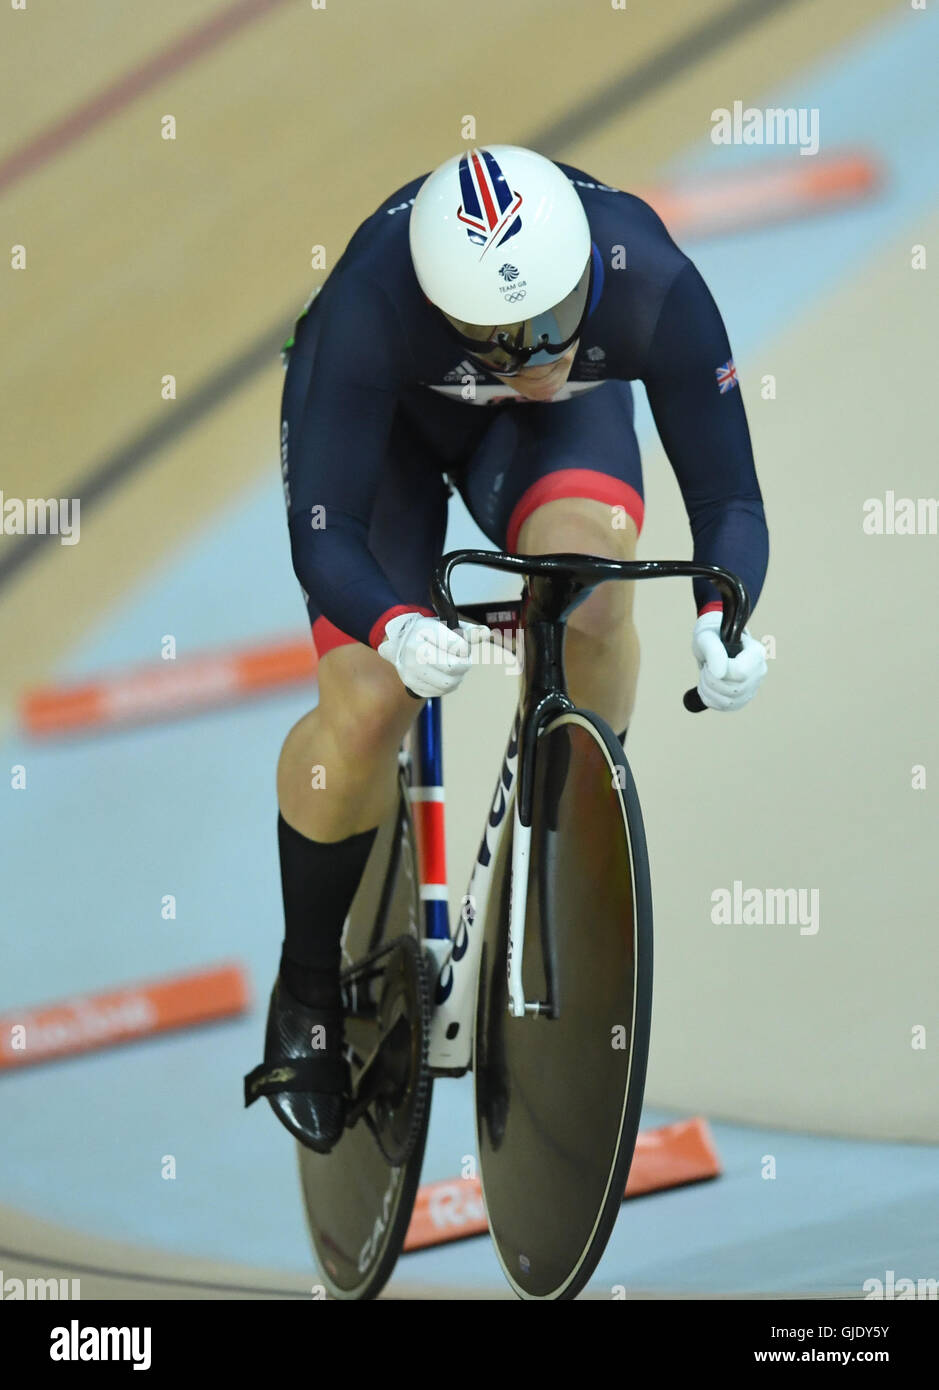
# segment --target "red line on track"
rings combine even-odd
[[[142,94],[222,43],[248,24],[284,2],[284,0],[237,0],[76,108],[70,113],[35,136],[0,162],[0,193],[77,142],[97,126],[116,114]]]

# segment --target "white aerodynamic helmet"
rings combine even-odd
[[[568,177],[551,161],[529,149],[503,145],[477,149],[453,157],[429,175],[419,189],[409,218],[410,249],[417,279],[427,299],[439,309],[463,344],[488,367],[510,375],[527,364],[551,361],[567,350],[579,335],[589,306],[591,282],[591,235],[583,203]]]

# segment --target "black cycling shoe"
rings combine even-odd
[[[343,1055],[343,1010],[309,1007],[296,998],[278,976],[272,992],[267,1024],[264,1062],[245,1077],[245,1106],[251,1105],[259,1096],[266,1095],[277,1117],[300,1143],[319,1153],[329,1153],[343,1134],[350,1083],[349,1067]],[[316,1041],[323,1045],[314,1046],[314,1030],[318,1030]]]

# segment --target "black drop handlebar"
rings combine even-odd
[[[526,579],[534,577],[557,580],[567,599],[582,595],[609,579],[632,580],[671,577],[704,578],[715,584],[724,602],[720,636],[729,656],[736,656],[742,648],[741,635],[750,611],[749,596],[741,580],[731,572],[720,567],[680,561],[621,561],[579,554],[536,556],[520,556],[482,550],[458,550],[444,555],[436,565],[431,584],[432,602],[438,617],[452,629],[459,627],[458,609],[452,597],[450,582],[452,572],[458,565],[468,563],[517,574]],[[688,712],[699,712],[707,708],[693,686],[682,698]]]

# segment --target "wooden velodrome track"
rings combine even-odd
[[[87,1236],[0,1206],[0,1259],[5,1279],[79,1279],[82,1299],[158,1300],[237,1299],[309,1300],[317,1279],[316,1273],[280,1271],[136,1248],[129,1244]],[[402,1260],[382,1298],[399,1300],[460,1299],[516,1301],[507,1284],[490,1290],[446,1288],[416,1282],[408,1276],[407,1262]],[[655,1291],[629,1291],[630,1300],[654,1299],[663,1296]],[[579,1300],[610,1300],[607,1293],[585,1289]],[[844,1290],[840,1295],[829,1290],[817,1298],[857,1297],[856,1291]],[[747,1293],[746,1298],[766,1297],[775,1300],[788,1295]],[[30,1252],[25,1260],[13,1253],[16,1249]],[[669,1299],[684,1295],[668,1292]],[[711,1297],[697,1293],[688,1297]]]
[[[653,181],[662,163],[706,132],[712,107],[771,87],[894,6],[891,0],[680,0],[613,10],[609,4],[480,1],[467,12],[427,0],[328,2],[323,11],[295,0],[172,0],[124,7],[113,0],[90,0],[82,7],[7,9],[0,22],[3,79],[0,83],[0,215],[5,247],[26,246],[28,269],[4,275],[0,487],[7,496],[80,496],[83,543],[67,548],[30,538],[0,536],[0,718],[8,718],[19,690],[43,679],[122,592],[275,462],[281,374],[277,349],[297,308],[322,276],[309,268],[310,246],[323,243],[331,267],[358,223],[392,189],[461,147],[463,118],[474,115],[478,139],[529,144],[625,188]],[[114,1274],[82,1273],[84,1296],[196,1297],[309,1296],[301,1276],[256,1275],[92,1241],[4,1210],[4,1244],[66,1261]],[[155,1279],[130,1292],[119,1271],[147,1267]],[[177,400],[160,398],[165,375],[177,378]],[[165,116],[176,119],[176,141],[160,138]],[[183,1264],[192,1288],[178,1287]]]
[[[296,0],[172,0],[123,6],[115,0],[91,0],[83,6],[7,8],[0,19],[4,74],[0,89],[0,218],[4,246],[25,245],[28,269],[4,274],[0,485],[7,496],[82,498],[82,542],[71,547],[4,535],[0,545],[0,715],[23,686],[35,683],[130,584],[275,461],[281,370],[276,350],[296,310],[323,275],[310,269],[310,247],[322,243],[331,267],[358,223],[394,188],[462,146],[464,116],[475,116],[478,139],[529,144],[624,188],[650,181],[663,160],[705,133],[717,93],[727,102],[778,82],[891,7],[889,0],[677,0],[615,10],[608,4],[479,1],[465,14],[430,0],[336,2],[318,10]],[[177,379],[176,401],[160,397],[168,373]],[[160,138],[166,115],[176,118],[176,140]]]

